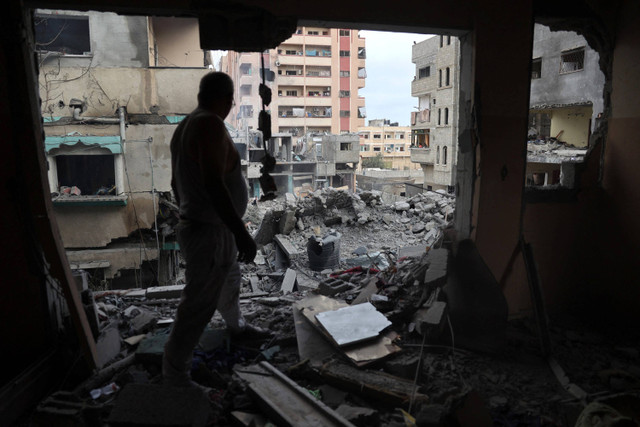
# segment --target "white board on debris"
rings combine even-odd
[[[328,311],[316,314],[316,319],[339,346],[344,346],[360,342],[378,337],[379,333],[392,323],[369,302],[352,306],[344,307],[336,310]]]

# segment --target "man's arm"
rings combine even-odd
[[[203,117],[197,124],[198,138],[197,143],[197,162],[203,177],[205,186],[213,203],[213,207],[222,220],[234,235],[239,253],[239,260],[246,262],[252,262],[256,253],[256,244],[247,230],[241,218],[234,209],[232,199],[223,179],[224,174],[234,166],[231,162],[231,148],[225,138],[227,134],[222,121]]]

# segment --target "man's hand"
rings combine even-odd
[[[257,249],[256,243],[246,229],[243,229],[243,232],[238,233],[235,237],[236,241],[236,245],[238,250],[238,260],[241,262],[248,263],[253,261],[256,255]]]

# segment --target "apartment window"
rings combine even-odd
[[[374,152],[381,152],[381,147],[379,146],[374,146],[373,149]]]
[[[340,71],[340,77],[350,77],[350,71]]]
[[[443,159],[443,165],[447,165],[447,146],[444,146],[442,150],[443,151],[442,155]]]
[[[358,58],[361,59],[366,59],[366,49],[363,47],[359,48],[358,49]]]
[[[579,48],[573,50],[562,52],[561,57],[561,61],[560,74],[574,72],[583,70],[584,66],[584,48]]]
[[[418,77],[419,79],[426,78],[430,76],[430,66],[425,67],[421,68],[418,71]]]
[[[350,55],[350,51],[348,50],[340,50],[340,57],[349,57]]]
[[[285,74],[289,76],[294,76],[299,74],[298,70],[286,70]]]
[[[360,135],[365,139],[369,139],[370,136],[369,133],[365,133]]]
[[[40,51],[47,51],[58,52],[69,55],[82,55],[90,53],[91,49],[89,26],[89,17],[86,16],[54,15],[36,15],[34,23],[35,27],[36,49]]]
[[[253,117],[253,106],[251,105],[240,105],[238,115],[239,118],[249,118]]]
[[[450,69],[448,66],[445,71],[445,84],[446,86],[450,86]]]
[[[439,107],[438,112],[438,125],[441,125],[441,110]]]
[[[298,95],[298,94],[297,90],[287,90],[286,92],[286,96],[290,96],[297,97]]]
[[[360,147],[360,151],[363,152],[369,151],[369,147],[366,145],[361,145]]]
[[[350,117],[350,111],[348,110],[340,110],[340,117]]]
[[[97,194],[101,188],[110,188],[115,185],[115,176],[114,155],[102,154],[104,155],[60,155],[55,157],[56,163],[58,183],[59,187],[70,187],[77,186],[81,191],[81,195],[93,195]]]
[[[451,43],[451,36],[447,36],[447,45],[450,45]]]
[[[301,55],[301,52],[299,52],[296,50],[285,50],[285,54],[288,55]]]
[[[436,157],[436,164],[440,164],[440,146],[437,146]]]
[[[440,69],[438,75],[439,73],[438,82],[438,87],[442,87],[443,85],[443,76],[442,69]]]
[[[442,48],[444,44],[444,36],[441,35],[439,39],[440,44],[440,48]]]
[[[393,135],[389,133],[386,133],[385,135],[385,139],[392,139],[392,137]]]
[[[250,96],[252,91],[252,86],[250,85],[241,85],[240,88],[240,96]]]
[[[307,33],[307,35],[319,35],[319,31],[309,30]]]
[[[447,108],[445,108],[444,113],[444,124],[447,125],[449,124],[449,109]]]
[[[537,79],[541,78],[541,70],[542,60],[541,58],[537,58],[532,60],[531,67],[531,79]]]
[[[345,37],[350,35],[350,30],[341,30],[343,29],[339,30],[339,35]]]
[[[243,75],[251,75],[252,71],[252,69],[251,64],[247,63],[243,63],[239,66],[240,74]]]
[[[405,139],[405,135],[406,134],[402,133],[399,135],[399,139]]]
[[[295,32],[296,35],[300,35],[302,34],[302,30],[301,28],[297,28]]]
[[[375,134],[373,134],[373,139],[381,139],[381,134],[377,133]]]
[[[347,142],[343,142],[341,143],[340,144],[340,151],[351,151],[352,149],[352,143]]]
[[[346,90],[340,90],[339,93],[339,97],[350,97],[350,91]]]

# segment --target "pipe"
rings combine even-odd
[[[122,124],[123,118],[117,118],[95,117],[81,117],[82,109],[79,107],[75,107],[73,111],[73,119],[78,121],[89,122],[104,123],[106,124],[111,123],[115,124],[116,123],[120,123]],[[125,107],[119,107],[118,109],[119,111]]]

